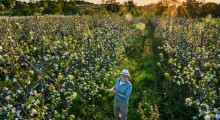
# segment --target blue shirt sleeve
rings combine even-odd
[[[121,97],[124,99],[128,99],[128,98],[130,95],[132,90],[132,86],[130,85],[129,85],[126,90],[125,94],[121,94]]]
[[[121,78],[117,78],[115,81],[115,85],[114,85],[113,89],[116,90],[115,87],[117,84],[117,83],[120,79]]]

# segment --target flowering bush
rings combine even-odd
[[[220,92],[220,60],[220,48],[219,50],[220,42],[220,31],[219,27],[220,23],[220,19],[205,18],[199,20],[176,18],[157,18],[153,20],[153,21],[156,26],[155,36],[162,39],[163,45],[158,49],[164,49],[168,53],[169,57],[168,63],[170,67],[168,68],[161,64],[164,59],[163,53],[160,54],[161,62],[156,65],[160,66],[164,70],[166,78],[171,80],[179,85],[187,85],[191,92],[191,96],[186,97],[186,105],[196,107],[199,111],[197,115],[192,118],[196,119],[202,117],[207,120],[210,119],[219,119],[220,111],[220,100],[219,96]]]
[[[109,74],[110,71],[118,61],[122,60],[125,52],[125,48],[129,47],[140,35],[139,30],[134,27],[139,22],[135,20],[128,21],[120,17],[111,17],[105,18],[97,16],[71,16],[67,17],[61,16],[48,16],[44,17],[24,17],[0,18],[0,47],[0,101],[0,116],[6,119],[29,119],[33,118],[42,119],[60,118],[65,119],[69,118],[70,119],[75,118],[74,113],[70,112],[70,108],[74,105],[74,99],[79,98],[88,101],[93,97],[100,97],[100,91],[105,88],[103,82]]]

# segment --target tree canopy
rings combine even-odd
[[[46,0],[37,1],[33,1],[27,2],[29,3],[13,0],[1,0],[0,5],[0,10],[2,14],[0,15],[8,15],[23,16],[39,14],[39,15],[50,14],[55,15],[59,14],[66,15],[83,14],[87,14],[92,11],[93,15],[95,13],[117,13],[121,15],[126,14],[129,12],[135,16],[148,15],[146,16],[151,17],[157,15],[163,15],[168,16],[166,15],[174,16],[196,18],[201,17],[205,17],[210,14],[214,17],[219,17],[220,15],[219,10],[220,12],[220,4],[210,2],[206,3],[195,0],[186,0],[185,2],[181,2],[181,3],[177,0],[173,0],[161,1],[155,4],[153,4],[142,6],[138,6],[133,2],[135,1],[131,0],[127,1],[122,4],[118,2],[115,0],[103,0],[101,1],[101,5],[96,5],[88,2],[76,0],[72,0],[68,1],[64,0],[56,0],[52,1]],[[3,11],[10,11],[9,13],[5,12]]]

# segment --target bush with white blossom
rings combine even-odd
[[[122,17],[84,16],[46,16],[40,17],[37,16],[33,17],[0,17],[0,73],[0,101],[0,116],[6,119],[30,119],[34,118],[39,119],[51,119],[55,118],[64,119],[74,119],[74,113],[71,113],[71,107],[74,107],[74,100],[78,98],[88,102],[92,98],[97,98],[101,96],[100,93],[105,87],[103,82],[109,74],[108,74],[118,61],[122,60],[126,48],[128,47],[136,40],[140,37],[140,31],[134,27],[139,22],[136,20],[128,21]]]
[[[187,85],[190,90],[191,94],[185,101],[186,105],[196,107],[198,110],[198,114],[193,117],[195,119],[199,118],[203,118],[207,120],[212,119],[219,119],[220,109],[220,66],[219,68],[220,60],[220,28],[219,30],[220,23],[220,19],[207,18],[195,19],[173,18],[169,18],[161,17],[163,18],[156,17],[153,21],[156,27],[155,35],[162,40],[163,45],[158,49],[163,49],[167,54],[168,52],[169,59],[168,61],[169,67],[164,67],[166,66],[160,64],[165,62],[164,55],[160,55],[161,60],[158,64],[165,73],[166,78],[175,82],[179,85]]]

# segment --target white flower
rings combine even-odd
[[[55,59],[56,57],[57,56],[52,56],[51,59]]]
[[[37,113],[36,109],[32,109],[31,112],[31,114],[33,114]]]
[[[8,88],[6,87],[3,88],[5,89],[3,90],[8,91]]]
[[[199,108],[199,113],[204,113],[204,111],[200,109]]]
[[[11,104],[8,104],[7,108],[9,109],[13,106]]]
[[[199,68],[195,68],[195,70],[199,70]]]
[[[4,110],[7,110],[7,107],[4,106]]]
[[[186,104],[190,106],[192,105],[192,100],[190,98],[186,98]]]
[[[180,81],[177,81],[177,84],[180,85]]]
[[[74,85],[74,81],[70,82],[73,84],[71,85]]]
[[[186,102],[190,102],[192,100],[190,98],[186,98]]]
[[[17,90],[17,93],[21,93],[21,90]]]
[[[16,94],[13,94],[13,97],[16,97]]]
[[[36,102],[35,101],[35,99],[32,99],[32,103]]]
[[[16,117],[21,117],[20,114],[20,113],[15,114],[18,116]]]
[[[29,104],[27,107],[27,109],[30,109],[31,105]]]
[[[215,104],[215,100],[212,100],[212,103]]]
[[[33,91],[34,95],[37,95],[37,91],[35,90]]]
[[[1,45],[0,47],[0,51],[2,51],[3,47]]]
[[[30,84],[31,82],[32,81],[28,81],[27,84]]]
[[[206,104],[206,109],[209,110],[209,105]]]
[[[12,113],[15,113],[16,111],[16,109],[14,107],[12,110]]]
[[[84,89],[85,90],[89,89],[85,86]]]
[[[193,120],[196,120],[196,116],[193,116]]]
[[[60,89],[61,94],[63,92],[65,91],[62,89]]]
[[[6,98],[4,99],[9,100],[10,98],[10,96],[6,96]]]
[[[218,114],[215,115],[216,120],[219,120],[220,119],[220,115]]]
[[[182,85],[183,84],[186,82],[182,81]]]
[[[203,118],[206,120],[210,120],[210,116],[207,115]]]
[[[15,112],[17,113],[15,114],[20,114],[21,111],[19,110]]]
[[[76,97],[77,94],[74,92],[73,96]]]
[[[196,95],[198,93],[195,91],[192,92]]]
[[[214,113],[218,112],[218,111],[215,107],[213,111]]]
[[[58,68],[58,64],[54,64],[54,67],[57,68]]]
[[[200,104],[199,100],[198,102],[197,100],[196,105],[199,106]]]
[[[66,101],[67,100],[71,97],[66,97]]]
[[[33,94],[32,90],[29,94],[32,96]]]
[[[16,82],[17,81],[16,78],[13,78],[13,82]]]
[[[6,80],[8,81],[9,80],[9,76],[6,76]]]

